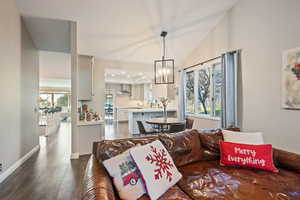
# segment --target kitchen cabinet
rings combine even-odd
[[[152,101],[153,100],[152,89],[152,85],[150,84],[144,84],[144,100],[147,101]]]
[[[78,57],[78,85],[77,83],[78,91],[78,100],[83,100],[88,101],[92,100],[93,92],[93,73],[94,61],[94,57],[90,56],[80,55]]]
[[[79,148],[78,146],[79,151],[79,155],[84,155],[93,153],[92,152],[93,142],[103,140],[105,135],[104,121],[94,121],[92,122],[77,122],[78,130],[78,138],[79,144],[78,142]]]
[[[159,100],[162,97],[167,97],[168,93],[167,89],[167,85],[165,84],[161,85],[157,85],[153,84],[152,87],[152,91],[153,99]]]
[[[128,109],[124,108],[126,109],[119,108],[115,108],[115,120],[119,122],[127,122],[128,120]]]
[[[143,101],[144,99],[144,84],[134,84],[133,86],[132,84],[131,99],[134,100],[139,100]]]

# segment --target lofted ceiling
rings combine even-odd
[[[76,21],[78,25],[78,51],[80,54],[93,55],[97,58],[152,64],[153,60],[161,58],[161,39],[159,35],[162,30],[168,31],[168,35],[166,39],[167,49],[167,57],[174,58],[177,65],[180,65],[187,56],[199,45],[201,41],[207,34],[219,21],[224,16],[225,12],[235,4],[238,0],[125,0],[54,0],[17,0],[17,4],[22,15],[27,16],[67,20]]]
[[[111,69],[107,68],[106,70],[105,68],[105,82],[110,83],[116,83],[133,84],[152,83],[153,75],[153,73],[151,72],[140,71],[134,70],[125,70]]]
[[[23,20],[30,34],[37,49],[47,51],[52,51],[59,52],[70,53],[70,22],[65,20],[61,20],[42,18],[25,16],[24,15]]]

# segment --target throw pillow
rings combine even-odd
[[[113,179],[114,184],[118,192],[120,198],[126,200],[133,200],[137,199],[146,193],[142,179],[139,172],[130,155],[129,151],[130,149],[121,154],[104,161],[103,162],[104,167],[105,167],[109,174]],[[132,149],[136,148],[138,147],[134,147]]]
[[[203,151],[200,142],[199,138],[199,134],[197,130],[188,130],[190,131],[185,131],[176,133],[164,134],[159,134],[159,140],[161,141],[168,151],[173,159],[175,164],[177,167],[182,166],[188,164],[192,162],[198,161],[203,159]]]
[[[263,137],[261,132],[255,132],[251,133],[243,132],[238,132],[226,130],[222,130],[223,134],[224,141],[226,142],[239,143],[244,144],[248,144],[259,145],[264,144]]]
[[[248,167],[266,170],[274,172],[278,172],[278,169],[274,166],[273,162],[273,158],[272,145],[268,144],[260,145],[254,145],[242,144],[227,142],[222,142],[221,140],[220,145],[221,157],[220,164],[224,166],[224,165],[233,166],[239,166]]]
[[[155,200],[165,193],[168,189],[174,185],[180,180],[182,176],[177,169],[171,157],[166,149],[161,142],[158,140],[149,144],[135,148],[130,150],[130,153],[143,178],[147,192],[151,200]]]

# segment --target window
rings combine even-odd
[[[66,93],[41,93],[40,96],[40,109],[43,110],[48,110],[52,108],[59,108],[59,111],[63,111],[66,112],[69,110],[70,106],[70,94]]]
[[[195,111],[195,105],[194,88],[194,71],[191,71],[186,73],[186,102],[187,108],[186,108],[188,113],[194,113]]]
[[[50,94],[40,94],[40,109],[43,109],[52,107],[52,95]]]
[[[218,62],[200,66],[186,73],[185,83],[186,89],[185,87],[186,93],[186,113],[189,114],[203,115],[213,117],[221,117],[221,101],[222,79],[222,73],[221,64]]]
[[[213,116],[220,117],[221,117],[221,101],[222,95],[221,97],[223,79],[222,76],[222,72],[221,65],[219,62],[218,64],[214,64],[212,70],[213,88],[212,102],[213,108]]]
[[[69,94],[54,94],[54,106],[57,107],[69,107]]]

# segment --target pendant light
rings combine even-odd
[[[174,84],[174,59],[166,59],[166,54],[165,56],[166,51],[165,42],[165,37],[167,36],[167,32],[166,31],[162,31],[160,35],[162,37],[163,41],[163,55],[161,60],[155,60],[154,63],[154,80],[155,84]]]

